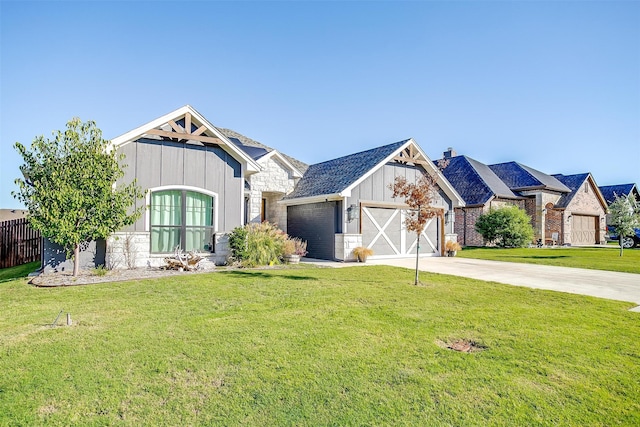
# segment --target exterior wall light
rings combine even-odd
[[[351,222],[356,219],[358,218],[358,212],[357,205],[353,204],[347,208],[347,222]]]

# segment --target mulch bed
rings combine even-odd
[[[195,272],[182,272],[157,268],[136,268],[138,269],[116,270],[108,270],[106,273],[98,274],[94,271],[88,270],[81,270],[77,277],[73,277],[72,272],[64,272],[48,273],[33,277],[28,283],[38,287],[47,287],[76,286],[103,283],[166,277],[181,275],[189,275],[217,271],[212,269],[204,270],[199,270]]]

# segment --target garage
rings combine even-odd
[[[417,241],[415,233],[407,231],[404,227],[404,214],[402,210],[397,208],[373,206],[362,206],[361,218],[362,242],[363,246],[373,249],[374,253],[373,257],[386,257],[403,256],[416,253]],[[420,254],[425,255],[440,255],[439,218],[434,217],[429,220],[421,237],[421,247]]]
[[[572,223],[571,230],[571,245],[576,246],[591,245],[599,243],[597,235],[598,216],[579,215],[573,214],[571,218]]]

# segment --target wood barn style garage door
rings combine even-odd
[[[403,225],[404,219],[404,212],[400,209],[387,207],[363,206],[361,214],[361,229],[363,246],[373,249],[374,253],[373,257],[401,257],[416,253],[417,241],[415,232],[408,232]],[[420,255],[440,255],[440,242],[439,217],[434,217],[429,220],[420,240],[421,246]]]
[[[589,245],[598,243],[596,235],[598,217],[583,215],[576,215],[572,215],[571,242],[572,246]]]

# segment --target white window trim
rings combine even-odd
[[[191,191],[208,195],[213,197],[214,219],[213,229],[214,233],[218,233],[218,194],[208,190],[197,187],[180,185],[168,185],[166,186],[161,186],[148,189],[145,199],[146,206],[147,208],[145,212],[145,231],[150,233],[150,213],[151,195],[153,192],[170,190],[182,190]]]

